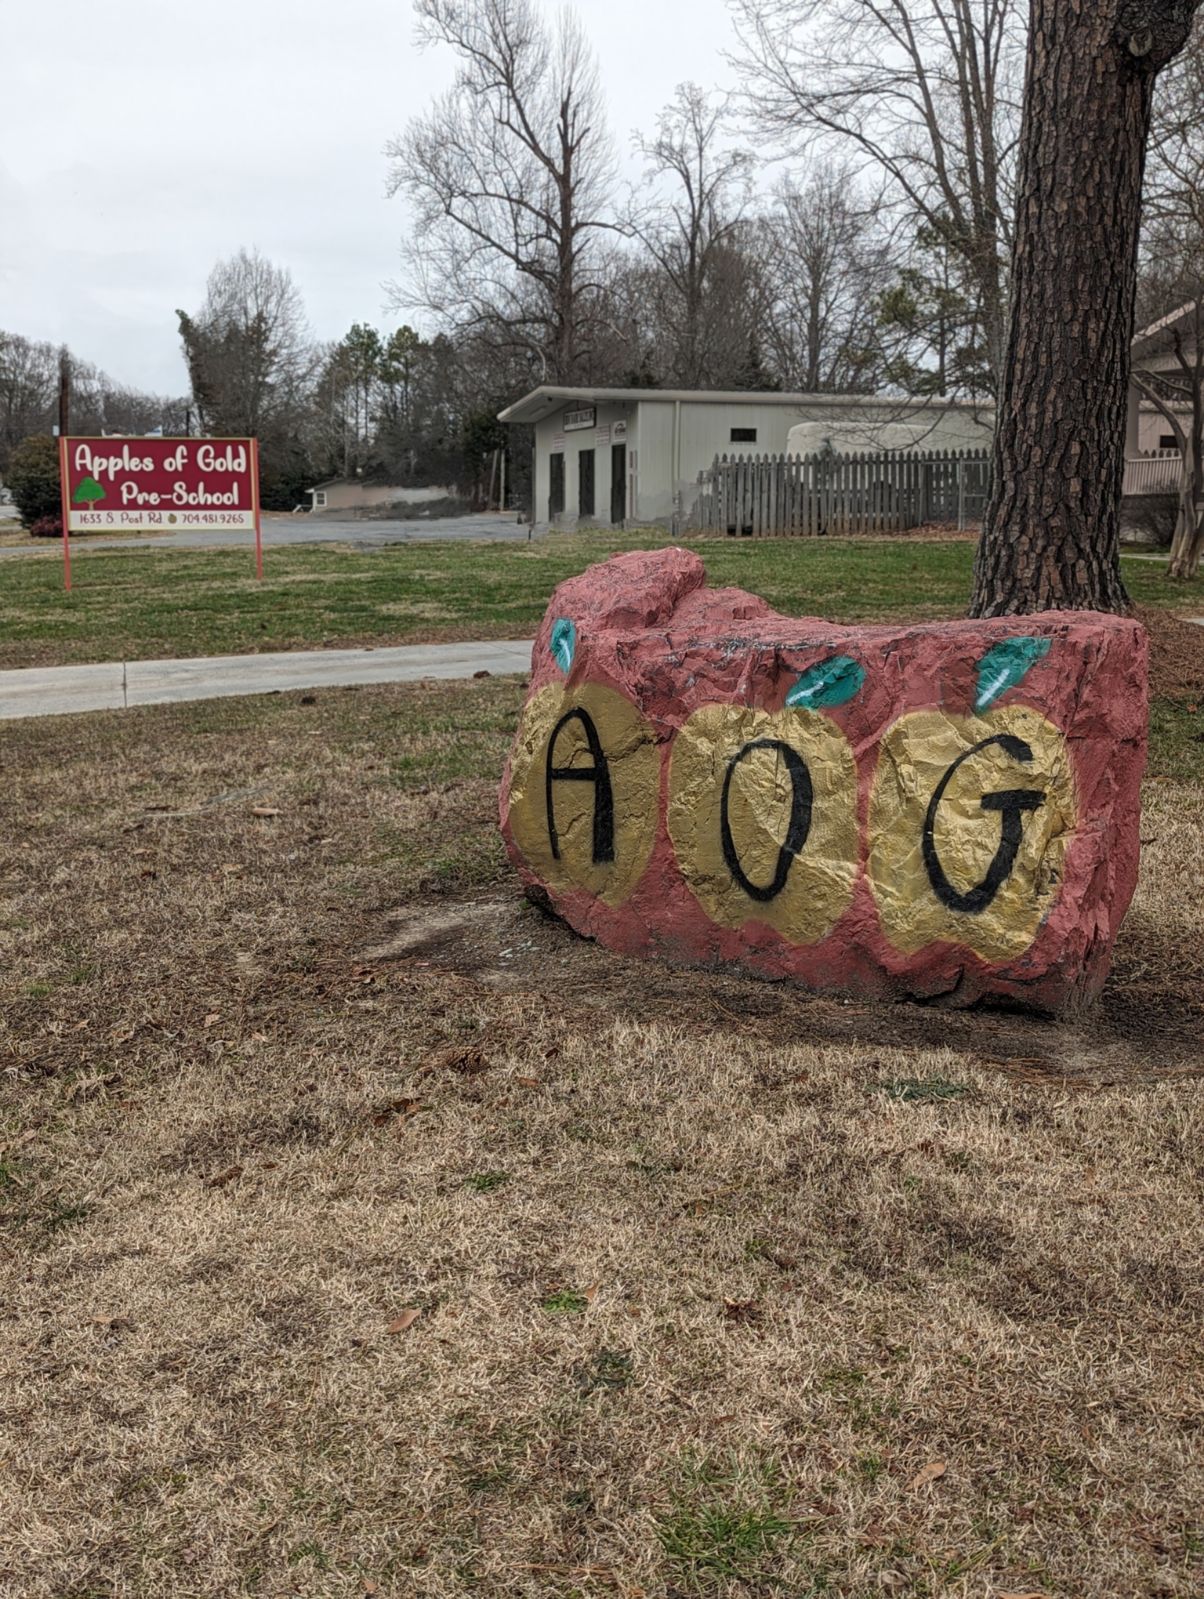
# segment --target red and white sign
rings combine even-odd
[[[69,438],[61,441],[64,493],[64,528],[67,533],[159,531],[163,533],[256,528],[258,511],[257,470],[254,440],[155,438]]]

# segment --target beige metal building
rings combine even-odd
[[[423,507],[456,497],[456,488],[435,486],[417,488],[378,482],[366,482],[356,479],[339,478],[325,481],[306,491],[311,497],[310,509],[316,513],[359,512],[396,506],[399,514],[416,511],[420,514]]]
[[[838,451],[909,448],[928,450],[983,448],[991,444],[993,410],[963,401],[778,393],[586,388],[542,386],[500,414],[501,422],[535,427],[534,521],[537,526],[680,523],[690,512],[701,474],[721,455],[761,455],[822,448],[825,443]]]

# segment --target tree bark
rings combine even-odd
[[[1199,0],[1032,0],[1013,261],[1010,330],[998,408],[993,489],[978,552],[971,615],[992,616],[1061,608],[1124,611],[1130,607],[1119,567],[1119,518],[1143,172],[1156,73],[1185,45]]]

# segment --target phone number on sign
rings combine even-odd
[[[135,512],[72,512],[72,528],[80,529],[103,528],[134,529],[152,527],[166,530],[203,527],[232,527],[250,529],[254,526],[254,512],[211,512],[199,511],[182,514],[153,511]]]

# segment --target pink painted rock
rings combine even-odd
[[[742,590],[709,590],[697,555],[675,549],[613,557],[557,589],[535,646],[532,683],[501,790],[501,824],[511,856],[530,892],[546,899],[575,930],[621,952],[740,967],[821,990],[867,997],[1016,1002],[1053,1013],[1095,996],[1107,976],[1112,945],[1135,888],[1147,720],[1147,638],[1138,623],[1108,615],[1058,612],[1016,619],[844,628],[817,619],[789,620]]]

